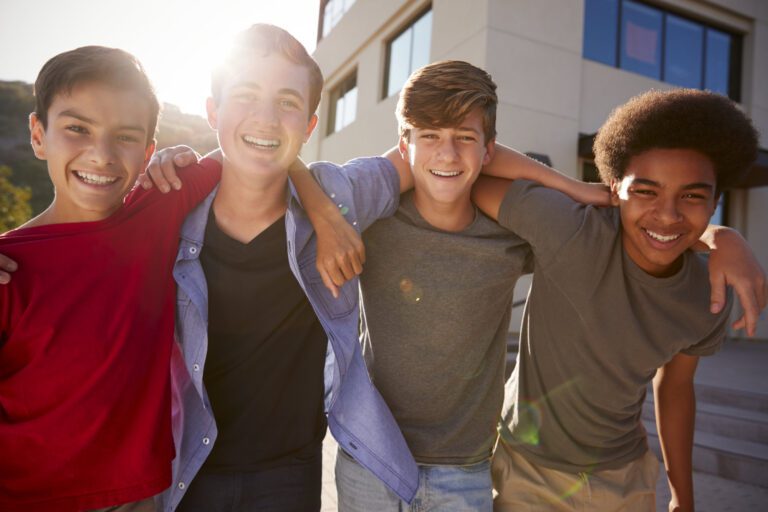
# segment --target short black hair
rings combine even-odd
[[[155,91],[141,64],[135,56],[121,49],[98,46],[85,46],[56,55],[46,62],[40,71],[34,84],[35,104],[35,113],[45,130],[47,127],[47,117],[48,111],[56,95],[63,92],[69,94],[77,84],[88,82],[102,83],[121,90],[134,92],[141,96],[149,108],[150,118],[146,142],[148,146],[154,139],[160,107]]]
[[[702,153],[711,160],[715,169],[717,192],[738,184],[757,157],[758,135],[751,121],[733,101],[721,95],[710,92],[692,89],[676,89],[667,91],[652,90],[634,97],[614,110],[599,131],[594,142],[595,161],[603,182],[609,185],[612,179],[622,179],[632,157],[651,149],[689,149]]]

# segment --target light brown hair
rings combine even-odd
[[[287,31],[274,25],[260,23],[254,25],[237,35],[231,51],[220,65],[216,67],[212,73],[211,86],[212,99],[218,104],[221,100],[225,80],[254,55],[267,56],[276,53],[291,62],[307,69],[309,76],[309,93],[308,104],[310,117],[314,114],[320,101],[324,80],[322,73],[317,63],[308,53],[305,47]]]
[[[446,60],[427,65],[413,72],[401,91],[396,110],[400,136],[407,139],[410,135],[410,128],[443,128],[459,126],[470,112],[477,108],[482,110],[485,144],[496,137],[496,110],[498,99],[496,93],[497,86],[487,72],[465,61]]]

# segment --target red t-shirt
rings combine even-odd
[[[181,191],[166,194],[136,188],[128,195],[121,209],[103,221],[48,225],[16,230],[0,237],[0,252],[20,263],[9,285],[0,286],[0,511],[73,511],[111,506],[143,499],[170,486],[173,451],[169,368],[174,326],[175,289],[172,271],[178,248],[178,233],[187,213],[210,192],[220,178],[220,164],[207,160],[179,172],[184,184]]]

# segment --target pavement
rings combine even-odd
[[[768,394],[768,342],[728,341],[720,352],[715,356],[701,359],[695,380],[697,384],[707,384],[731,389]],[[768,488],[745,484],[704,473],[694,472],[694,483],[696,507],[697,512],[764,511],[768,510]],[[334,470],[337,446],[329,432],[324,441],[323,454],[322,512],[337,511],[337,499],[334,476]],[[660,473],[657,485],[657,510],[661,512],[666,511],[669,498],[669,491],[663,466],[660,463]]]

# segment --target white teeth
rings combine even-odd
[[[652,238],[661,242],[670,242],[675,240],[679,238],[682,234],[664,235],[653,232],[649,230],[645,229],[644,231]]]
[[[100,185],[105,185],[113,183],[117,181],[118,177],[111,177],[105,176],[89,173],[82,171],[74,171],[75,174],[83,181],[89,184]]]
[[[267,148],[276,148],[280,146],[280,141],[273,139],[267,139],[259,138],[248,135],[244,135],[242,138],[246,143],[260,147]]]
[[[453,177],[462,174],[462,172],[460,171],[443,171],[435,169],[430,169],[431,173],[437,176],[444,177]]]

